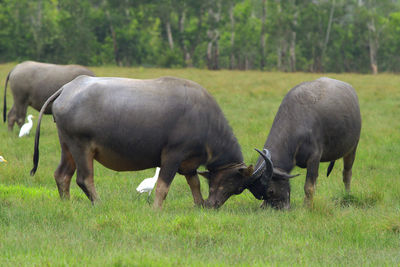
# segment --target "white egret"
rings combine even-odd
[[[24,124],[21,128],[19,133],[19,137],[21,137],[29,134],[30,131],[33,125],[32,118],[34,118],[33,115],[28,115],[27,120],[28,118],[28,122]]]
[[[7,164],[7,160],[5,159],[1,156],[0,157],[0,162],[6,162]]]
[[[147,202],[148,201],[149,203],[149,199],[152,191],[157,181],[159,175],[160,169],[158,166],[156,169],[155,175],[153,177],[144,179],[139,185],[136,189],[140,194],[147,192],[148,192]]]

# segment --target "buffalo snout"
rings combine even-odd
[[[223,203],[217,200],[213,200],[207,199],[204,204],[205,207],[208,208],[218,209]]]
[[[210,192],[209,196],[205,201],[204,206],[207,208],[212,208],[217,209],[223,205],[229,197],[231,195],[225,194],[227,193],[222,191],[224,190],[218,189],[210,188]]]
[[[275,194],[277,193],[271,188],[270,187],[267,191],[267,195],[261,207],[271,207],[275,209],[282,210],[286,210],[290,209],[290,190],[285,192],[279,192],[279,194]]]
[[[264,208],[270,207],[279,210],[289,210],[290,208],[290,201],[272,201],[266,200],[262,203],[261,207]]]

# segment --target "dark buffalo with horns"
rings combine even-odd
[[[229,125],[217,103],[207,91],[195,82],[172,77],[144,80],[80,76],[64,86],[47,100],[40,112],[35,140],[34,165],[31,174],[35,173],[38,166],[39,154],[38,148],[42,115],[49,104],[53,102],[52,111],[57,126],[61,149],[61,161],[54,175],[61,198],[69,198],[70,179],[77,170],[77,183],[93,203],[97,198],[93,176],[93,160],[96,160],[106,167],[118,171],[130,171],[141,170],[160,166],[161,168],[156,188],[154,207],[160,208],[167,195],[171,183],[176,173],[184,175],[191,189],[195,205],[203,205],[203,200],[200,190],[200,184],[196,169],[203,164],[209,170],[201,174],[209,180],[209,196],[204,206],[218,208],[232,195],[241,193],[249,184],[253,183],[253,167],[245,165],[240,147]]]
[[[3,120],[5,123],[8,116],[8,128],[11,132],[15,123],[17,123],[20,128],[24,122],[28,106],[30,106],[39,111],[47,99],[65,84],[69,82],[80,75],[85,75],[94,76],[93,72],[85,67],[78,65],[60,65],[36,62],[32,61],[25,61],[14,67],[9,73],[6,79],[4,97],[3,116]],[[7,116],[6,92],[8,83],[9,81],[14,100],[14,103]],[[51,113],[51,105],[45,111],[46,115]]]
[[[344,162],[343,179],[346,191],[350,191],[351,176],[361,129],[361,118],[357,94],[352,86],[344,82],[328,78],[320,78],[314,81],[301,83],[289,91],[280,105],[264,147],[263,151],[259,151],[260,155],[255,167],[257,179],[248,188],[257,199],[264,199],[263,205],[278,208],[290,208],[290,186],[289,179],[297,175],[289,175],[295,165],[307,169],[306,180],[304,187],[305,195],[305,203],[310,206],[312,204],[318,172],[320,162],[330,162],[327,173],[328,177],[336,160],[342,157]]]

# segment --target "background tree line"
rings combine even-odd
[[[0,0],[0,62],[21,61],[27,59],[58,63],[75,63],[87,65],[115,64],[125,66],[195,67],[213,69],[252,69],[290,71],[333,72],[359,72],[363,73],[383,71],[400,72],[400,0]]]

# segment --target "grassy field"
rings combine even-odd
[[[38,171],[34,177],[30,177],[36,121],[31,136],[19,139],[17,129],[9,134],[5,123],[0,128],[0,154],[8,160],[8,164],[0,164],[0,265],[5,266],[98,266],[103,265],[110,266],[228,266],[232,265],[273,266],[301,265],[306,266],[398,266],[400,262],[400,174],[399,168],[400,148],[400,76],[385,74],[375,76],[352,74],[325,74],[327,76],[345,81],[353,85],[359,96],[363,121],[361,138],[353,171],[352,194],[346,196],[342,179],[342,161],[338,162],[329,178],[324,177],[328,164],[321,163],[313,209],[303,208],[305,169],[294,169],[300,176],[292,180],[292,209],[285,212],[259,208],[260,203],[247,190],[241,195],[231,197],[220,210],[195,209],[189,187],[184,177],[177,175],[173,182],[162,211],[154,211],[146,202],[146,197],[137,195],[135,189],[142,179],[153,175],[154,169],[138,172],[114,172],[95,163],[95,182],[101,202],[94,207],[74,182],[71,186],[71,201],[63,201],[59,199],[53,174],[61,157],[56,128],[50,115],[42,120],[40,147],[40,159]],[[224,71],[154,69],[136,68],[99,67],[91,69],[99,76],[114,76],[138,78],[151,78],[170,75],[194,80],[206,88],[217,100],[229,121],[239,141],[247,164],[254,164],[257,158],[254,147],[262,148],[279,105],[286,92],[298,83],[319,78],[321,74]],[[7,74],[14,64],[0,65],[0,85],[4,84]],[[208,186],[202,178],[203,197],[208,197]],[[12,97],[8,90],[8,111],[11,107]],[[38,112],[30,108],[29,112],[37,117]]]

